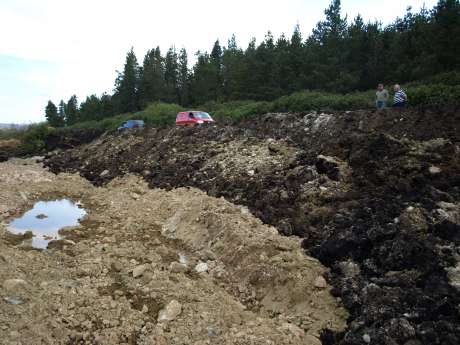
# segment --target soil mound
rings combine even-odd
[[[101,344],[108,345],[195,344],[261,345],[270,344],[318,344],[321,330],[327,328],[342,332],[346,325],[347,312],[330,293],[331,288],[323,278],[326,270],[317,260],[305,255],[299,244],[299,238],[281,236],[274,228],[263,224],[244,207],[234,205],[222,199],[213,198],[195,189],[177,189],[170,191],[149,188],[139,177],[129,176],[115,179],[104,188],[97,188],[77,175],[65,174],[53,175],[36,164],[20,160],[0,164],[0,186],[3,192],[0,196],[0,335],[2,344]],[[64,229],[61,233],[66,238],[50,243],[46,251],[32,250],[23,242],[24,238],[11,238],[5,228],[6,221],[26,209],[37,200],[59,198],[64,195],[81,202],[88,213],[79,227]]]
[[[77,172],[96,185],[104,185],[116,177],[131,173],[141,174],[151,187],[165,188],[196,187],[214,196],[245,206],[265,223],[273,225],[283,234],[302,236],[304,249],[330,268],[329,281],[334,285],[333,294],[341,298],[351,314],[346,332],[324,331],[322,341],[326,344],[458,344],[460,340],[459,281],[460,231],[460,115],[458,109],[406,109],[408,110],[362,111],[335,113],[269,114],[245,120],[238,124],[213,127],[166,129],[151,128],[104,136],[89,144],[48,157],[46,163],[53,172]]]

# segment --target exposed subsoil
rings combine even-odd
[[[263,224],[244,207],[234,205],[223,199],[213,198],[196,189],[181,188],[170,191],[149,188],[143,179],[130,175],[115,179],[100,189],[76,174],[53,174],[31,160],[11,160],[0,165],[0,343],[7,345],[34,345],[45,344],[138,345],[273,344],[319,344],[320,331],[326,327],[339,331],[345,330],[347,314],[340,301],[329,293],[331,288],[323,278],[327,271],[316,259],[306,256],[300,246],[300,238],[282,236],[272,227]],[[65,197],[82,202],[88,213],[79,226],[62,230],[63,239],[50,242],[47,250],[36,250],[27,245],[30,233],[20,236],[7,233],[7,222],[30,208],[37,201]]]
[[[305,250],[329,268],[328,280],[334,287],[331,293],[341,298],[350,315],[346,331],[326,330],[322,333],[323,344],[460,344],[460,111],[454,108],[420,109],[298,114],[269,114],[234,124],[187,128],[149,128],[118,133],[107,133],[89,144],[49,156],[45,162],[52,172],[77,172],[97,186],[104,186],[116,177],[131,173],[142,175],[151,188],[196,187],[215,197],[223,197],[230,202],[247,206],[253,215],[278,229],[282,234],[302,236]]]

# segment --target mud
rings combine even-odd
[[[4,345],[35,344],[147,345],[156,344],[261,344],[318,344],[322,328],[344,331],[348,315],[338,299],[330,295],[330,285],[317,286],[316,281],[326,275],[326,270],[316,259],[306,256],[300,247],[300,238],[280,236],[274,228],[263,224],[244,207],[234,205],[224,200],[210,197],[198,190],[182,188],[171,191],[149,188],[141,178],[130,175],[115,179],[101,189],[75,174],[53,175],[31,160],[11,160],[0,164],[0,266],[0,340]],[[23,213],[39,200],[51,200],[64,197],[81,201],[88,214],[77,228],[66,228],[60,232],[64,239],[50,242],[47,250],[32,250],[22,243],[30,234],[14,239],[5,229],[9,220]]]
[[[148,129],[104,136],[89,144],[48,157],[46,163],[53,172],[77,172],[97,186],[105,185],[116,177],[131,173],[141,175],[151,188],[196,187],[215,197],[222,197],[234,203],[247,206],[254,215],[283,234],[301,236],[303,249],[329,267],[328,280],[334,287],[332,293],[341,299],[350,313],[347,330],[340,332],[325,329],[322,334],[323,344],[460,344],[459,240],[460,214],[460,115],[457,108],[432,109],[388,110],[380,112],[361,111],[336,113],[269,114],[234,124],[219,125],[211,128]]]

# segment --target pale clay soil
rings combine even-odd
[[[244,207],[234,205],[223,199],[213,198],[198,190],[181,188],[170,191],[148,188],[141,178],[132,175],[114,180],[105,187],[97,188],[78,175],[66,174],[53,175],[31,160],[11,160],[0,165],[0,343],[5,345],[66,344],[196,345],[213,344],[294,344],[317,345],[320,331],[325,328],[339,331],[345,329],[347,314],[339,300],[330,295],[330,289],[323,277],[325,269],[318,261],[304,255],[297,237],[283,237],[272,227],[263,224]],[[81,202],[88,213],[79,228],[65,229],[66,239],[52,243],[48,250],[36,250],[24,245],[21,237],[12,235],[5,230],[9,221],[31,208],[37,200],[51,200],[64,197]],[[24,303],[16,305],[9,302],[13,297]]]

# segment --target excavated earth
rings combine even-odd
[[[246,207],[234,205],[223,199],[215,199],[196,189],[180,188],[170,191],[149,188],[141,178],[131,175],[116,178],[100,189],[76,174],[52,174],[32,160],[10,160],[0,164],[0,341],[4,345],[79,344],[110,345],[138,345],[273,344],[320,344],[319,336],[323,329],[329,328],[339,332],[345,329],[348,314],[339,300],[330,294],[331,288],[324,278],[326,270],[316,259],[306,256],[300,245],[300,238],[282,236],[272,227],[264,224],[252,215]],[[30,233],[14,235],[7,231],[7,223],[31,207],[36,201],[60,199],[64,197],[81,202],[87,213],[80,226],[62,229],[61,239],[50,242],[46,251],[29,247]]]
[[[222,197],[229,202],[247,207],[251,213],[265,224],[273,226],[288,239],[303,238],[302,246],[307,253],[329,268],[325,275],[332,288],[331,292],[348,310],[347,328],[322,327],[321,338],[323,344],[435,344],[458,345],[460,339],[460,110],[443,108],[326,113],[268,114],[244,120],[238,123],[219,124],[212,127],[170,128],[149,128],[118,133],[106,133],[91,143],[48,155],[45,164],[54,173],[77,173],[95,185],[110,189],[121,177],[133,174],[142,177],[155,193],[161,195],[189,193],[184,187],[198,188],[212,197]],[[219,257],[229,269],[236,269],[233,260],[237,238],[228,238],[228,252]],[[297,293],[286,281],[278,293],[285,298],[294,298]],[[254,257],[238,256],[249,267]],[[256,235],[267,239],[275,235],[261,231]],[[296,324],[308,334],[308,326]],[[311,260],[304,256],[304,263],[307,267]],[[295,303],[306,303],[300,297]]]

